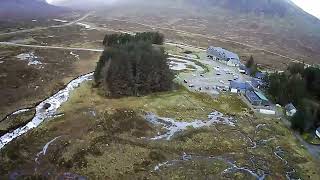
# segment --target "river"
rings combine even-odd
[[[10,132],[0,137],[0,150],[13,140],[18,137],[24,134],[30,130],[37,127],[43,122],[48,119],[56,116],[57,111],[60,106],[69,99],[70,93],[82,83],[86,81],[94,80],[93,79],[93,72],[84,75],[82,75],[68,83],[66,87],[58,92],[52,96],[43,101],[38,105],[36,107],[36,111],[35,115],[30,122],[23,126],[16,129],[12,132]]]

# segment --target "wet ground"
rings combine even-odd
[[[85,83],[78,88],[78,83],[86,76],[70,83],[70,87],[77,87],[71,94],[69,99],[56,111],[60,104],[66,100],[69,95],[59,93],[45,102],[52,104],[47,110],[43,109],[46,104],[38,105],[42,113],[34,116],[44,118],[40,126],[28,132],[4,147],[1,152],[1,170],[2,177],[14,176],[19,177],[33,177],[54,178],[63,177],[127,179],[125,178],[151,177],[155,179],[166,178],[188,178],[192,177],[220,179],[295,179],[299,178],[312,179],[319,177],[317,167],[304,149],[299,146],[289,130],[276,119],[262,118],[256,118],[248,113],[245,105],[239,109],[237,115],[230,115],[234,111],[221,108],[222,113],[213,109],[220,109],[218,105],[232,103],[237,99],[226,101],[215,100],[203,95],[182,90],[157,94],[139,98],[107,99],[99,95],[97,89],[93,89],[91,84]],[[197,115],[192,118],[182,109],[188,109]],[[185,101],[182,97],[188,97],[190,104]],[[170,111],[176,105],[177,109]]]
[[[212,97],[207,94],[193,92],[201,87],[201,92],[206,92],[206,86],[227,85],[228,80],[238,75],[235,68],[226,67],[213,61],[202,60],[200,65],[194,61],[176,58],[172,60],[172,68],[179,67],[180,74],[177,80],[187,88],[176,89],[170,92],[158,93],[143,97],[132,97],[113,99],[104,97],[99,89],[94,88],[90,82],[85,82],[90,76],[82,76],[70,82],[71,79],[91,71],[99,55],[95,53],[89,54],[73,51],[51,51],[29,49],[3,48],[0,58],[2,94],[6,105],[0,108],[4,115],[13,112],[12,116],[31,116],[25,114],[35,110],[23,110],[29,107],[36,107],[35,114],[29,123],[1,136],[0,167],[0,179],[30,178],[59,179],[69,178],[88,179],[137,179],[141,178],[162,179],[191,179],[195,177],[205,179],[320,179],[318,164],[297,141],[290,130],[277,119],[265,117],[256,117],[238,97],[229,94]],[[49,33],[56,38],[42,39],[47,32],[43,31],[28,42],[35,43],[59,44],[67,36],[66,45],[86,46],[96,47],[98,36],[90,36],[99,30],[89,30],[94,26],[84,22],[79,26],[66,28],[60,32],[52,28]],[[111,21],[116,29],[130,26],[135,30],[138,25]],[[80,30],[82,40],[76,44],[75,40],[79,37]],[[13,128],[10,124],[5,123],[3,127]],[[168,37],[182,38],[169,33]],[[222,75],[216,76],[217,71],[221,71]],[[21,36],[22,41],[26,40],[25,36]],[[195,87],[189,87],[191,81]],[[216,92],[209,89],[210,94]]]

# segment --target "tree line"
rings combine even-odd
[[[174,75],[170,69],[167,60],[168,56],[167,55],[162,47],[151,45],[155,42],[159,44],[163,43],[163,35],[151,32],[144,33],[139,33],[135,35],[123,34],[112,34],[106,36],[104,43],[106,47],[100,58],[99,63],[98,61],[94,75],[96,84],[104,89],[107,95],[115,97],[128,96],[138,96],[145,95],[149,93],[169,90],[171,88]],[[157,38],[161,37],[161,41]]]
[[[310,67],[305,68],[305,64],[301,63],[295,63],[290,65],[289,65],[286,71],[282,73],[273,73],[268,75],[266,79],[267,87],[267,91],[275,102],[282,105],[285,105],[289,103],[293,103],[298,110],[296,114],[291,118],[292,128],[293,128],[302,132],[307,131],[313,130],[319,126],[320,126],[320,108],[319,104],[320,100],[320,68]]]
[[[103,45],[107,47],[114,46],[116,46],[126,44],[130,42],[134,42],[143,41],[149,42],[153,44],[162,45],[164,41],[164,37],[161,33],[157,32],[139,32],[134,35],[126,34],[128,33],[116,34],[109,34],[105,35],[103,42]]]

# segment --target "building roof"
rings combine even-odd
[[[246,90],[251,88],[251,85],[249,83],[237,80],[234,80],[230,82],[230,88],[235,89],[242,90]]]
[[[257,91],[255,91],[255,93],[261,100],[268,101],[268,99],[261,93]]]
[[[230,87],[236,89],[245,89],[246,87],[246,86],[245,82],[237,81],[231,81],[230,83]]]
[[[255,92],[252,91],[248,91],[247,90],[246,95],[251,101],[261,101],[261,99],[257,96]]]
[[[240,59],[238,55],[234,53],[224,49],[220,47],[217,47],[209,46],[208,50],[209,52],[211,51],[215,51],[221,56],[223,56],[227,58],[239,60]]]
[[[287,111],[295,110],[296,109],[292,103],[290,103],[286,105],[285,108]]]

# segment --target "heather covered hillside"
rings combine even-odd
[[[58,7],[48,4],[46,1],[42,0],[1,0],[0,5],[0,20],[5,21],[5,20],[16,19],[25,19],[39,17],[39,16],[44,17],[55,15],[65,12],[67,10],[64,8]]]
[[[320,56],[318,52],[320,52],[320,21],[302,10],[290,1],[284,0],[277,1],[255,0],[238,1],[226,0],[215,0],[211,1],[207,0],[176,0],[172,1],[166,0],[154,2],[142,0],[138,0],[125,4],[116,4],[111,8],[102,8],[98,13],[102,21],[109,20],[122,20],[133,23],[140,23],[143,29],[147,26],[153,28],[157,28],[168,34],[167,37],[174,39],[169,34],[174,33],[178,33],[189,38],[180,37],[187,43],[195,45],[208,46],[208,41],[201,38],[210,38],[210,44],[229,48],[238,53],[246,59],[252,54],[254,54],[259,64],[264,64],[269,67],[286,67],[291,61],[304,61],[311,64],[319,62]],[[189,32],[183,34],[182,31]],[[246,52],[250,49],[250,53]]]

